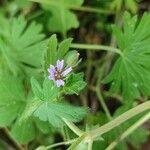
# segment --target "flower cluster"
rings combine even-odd
[[[48,67],[49,77],[49,79],[54,81],[56,83],[57,87],[64,86],[65,82],[64,81],[65,77],[72,71],[72,67],[65,68],[64,65],[64,60],[57,60],[57,62],[56,66],[52,65],[51,64],[49,69]]]

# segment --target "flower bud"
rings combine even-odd
[[[73,51],[68,52],[66,56],[65,55],[65,59],[67,66],[75,67],[79,62],[80,61],[79,58],[79,53],[77,51],[73,50]]]

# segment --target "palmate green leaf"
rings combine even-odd
[[[18,79],[11,76],[1,76],[0,79],[0,127],[5,127],[10,125],[18,116],[21,113],[22,109],[25,105],[25,95],[23,89],[22,83]]]
[[[62,127],[64,125],[63,118],[67,119],[74,122],[80,121],[86,114],[87,113],[87,109],[86,109],[79,107],[72,106],[68,104],[63,103],[59,103],[55,102],[55,103],[48,102],[44,102],[38,107],[40,108],[37,108],[33,114],[41,120],[43,121],[47,121],[55,127]]]
[[[42,90],[38,82],[34,79],[31,80],[32,88],[36,98],[28,105],[26,110],[24,113],[23,119],[26,119],[32,115],[32,114],[37,117],[41,120],[43,121],[47,121],[51,124],[56,127],[62,127],[60,126],[64,125],[63,120],[63,118],[65,118],[70,120],[74,122],[76,122],[80,120],[86,115],[87,111],[87,109],[85,108],[72,106],[68,104],[60,102],[57,102],[61,100],[59,99],[58,99],[60,92],[60,88],[56,87],[56,86],[53,82],[48,79],[45,79],[43,83],[43,87]]]
[[[81,90],[86,86],[86,82],[83,80],[84,74],[82,73],[77,73],[79,74],[72,73],[74,74],[71,74],[67,80],[63,89],[66,94],[77,94],[78,95]]]
[[[24,144],[32,140],[35,136],[35,128],[33,122],[32,122],[28,120],[27,121],[20,124],[20,122],[15,120],[19,120],[18,118],[20,117],[26,105],[26,99],[24,89],[21,80],[17,80],[19,79],[12,76],[4,75],[0,77],[0,127],[11,127],[11,134],[14,139],[18,142],[22,144]]]
[[[0,55],[3,60],[0,65],[4,67],[9,69],[15,75],[19,73],[24,69],[25,73],[27,68],[23,67],[27,65],[31,67],[40,67],[46,47],[46,43],[44,40],[43,42],[44,36],[41,32],[42,30],[42,26],[33,22],[31,24],[27,25],[27,21],[21,16],[20,17],[11,19],[9,20],[5,18],[3,18],[4,22],[0,24],[1,31],[0,29]],[[4,25],[2,24],[5,23]]]
[[[53,32],[59,32],[63,34],[65,36],[68,30],[70,30],[72,28],[76,28],[80,25],[79,24],[78,20],[75,14],[71,11],[69,10],[73,7],[77,7],[82,5],[83,4],[83,0],[56,0],[58,1],[52,0],[32,0],[41,3],[42,3],[42,5],[43,9],[48,11],[51,12],[51,16],[49,17],[48,26],[49,30]]]
[[[124,30],[122,31],[116,26],[113,27],[113,31],[115,35],[118,42],[118,46],[122,52],[123,54],[118,59],[114,65],[110,74],[104,79],[104,83],[112,82],[111,89],[109,89],[113,92],[121,93],[126,101],[130,102],[129,101],[142,95],[143,96],[149,96],[150,94],[150,41],[150,32],[149,28],[150,24],[150,15],[149,13],[145,13],[142,17],[139,23],[136,16],[132,17],[131,17],[129,13],[125,13],[124,18]]]

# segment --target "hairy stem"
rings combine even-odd
[[[46,147],[47,150],[55,147],[63,145],[67,145],[71,144],[77,140],[78,139],[73,139],[68,141],[62,142],[61,142],[54,144],[51,145]]]
[[[121,141],[123,140],[131,134],[133,133],[131,132],[133,132],[145,122],[150,119],[150,112],[148,113],[140,119],[130,127],[123,133],[122,134],[122,135],[110,144],[106,149],[106,150],[110,150],[114,149],[117,144]]]
[[[78,6],[72,5],[68,5],[68,9],[69,8],[73,10],[81,11],[85,12],[94,13],[107,14],[112,14],[115,12],[107,10],[99,8],[95,8],[87,6]]]
[[[93,141],[90,141],[88,144],[88,150],[92,150],[93,145]]]
[[[79,129],[74,123],[64,118],[63,119],[63,120],[66,124],[75,134],[79,136],[83,135],[84,132]]]
[[[74,143],[73,141],[73,144],[66,150],[75,150],[80,143],[82,142],[85,137],[85,134],[84,134],[78,138],[77,139]]]
[[[108,14],[114,14],[114,12],[112,11],[107,10],[100,8],[95,8],[87,6],[78,6],[70,4],[64,3],[64,5],[63,6],[69,9],[75,10],[78,11],[88,12],[93,13]],[[44,0],[28,0],[31,1],[39,3],[42,3],[49,4],[53,6],[61,6],[58,2],[54,1]]]
[[[144,103],[139,105],[134,108],[133,108],[126,112],[121,115],[113,120],[102,126],[96,129],[94,129],[88,132],[86,137],[85,140],[88,141],[92,139],[94,140],[96,138],[105,133],[118,126],[129,119],[145,111],[150,109],[150,101],[146,101],[148,102],[144,102]]]
[[[108,108],[101,93],[98,87],[96,87],[96,90],[95,90],[99,100],[101,104],[104,111],[105,111],[106,115],[109,120],[112,120],[112,118]]]
[[[118,49],[113,47],[102,45],[88,44],[83,44],[73,43],[72,45],[71,43],[71,48],[82,49],[98,50],[103,50],[110,51],[116,53],[120,55],[123,55],[121,51]]]

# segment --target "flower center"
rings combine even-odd
[[[57,70],[56,69],[55,76],[55,80],[61,79],[61,72],[60,72]]]

